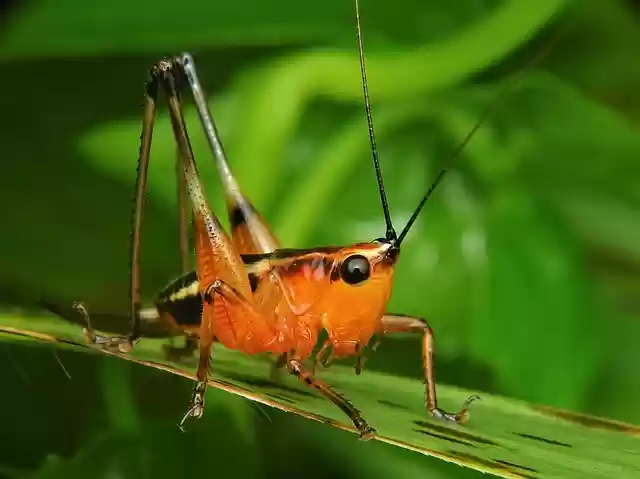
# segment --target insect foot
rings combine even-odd
[[[463,424],[467,422],[469,415],[468,411],[470,404],[477,400],[481,398],[477,395],[472,395],[465,401],[462,408],[459,412],[455,414],[446,412],[436,407],[429,410],[430,415],[435,418],[442,419],[459,424]]]
[[[359,432],[359,441],[367,441],[375,437],[377,433],[376,429],[368,425],[368,423],[362,418],[360,423],[356,423],[356,426]]]
[[[131,335],[127,336],[102,336],[96,334],[91,325],[89,313],[83,303],[79,302],[74,302],[72,308],[82,316],[87,326],[83,330],[83,335],[86,343],[99,348],[122,353],[128,353],[132,351],[134,346],[135,341]]]
[[[198,381],[195,387],[193,392],[193,396],[191,402],[191,406],[180,422],[179,427],[182,432],[185,432],[184,424],[188,418],[192,417],[196,419],[200,419],[203,415],[204,411],[204,394],[206,390],[206,382],[202,381]]]

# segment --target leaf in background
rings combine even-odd
[[[580,7],[575,9],[572,18],[573,27],[570,35],[564,41],[567,48],[551,55],[548,64],[551,69],[565,79],[577,85],[590,95],[613,105],[637,121],[640,117],[640,103],[636,98],[637,86],[640,82],[640,68],[634,54],[640,47],[640,30],[637,25],[638,13],[637,4],[625,0],[589,1],[581,2]]]
[[[145,477],[200,477],[204,474],[214,474],[220,477],[250,477],[258,479],[263,477],[259,463],[256,459],[256,449],[246,442],[235,426],[232,415],[211,406],[210,414],[217,421],[205,420],[206,429],[183,434],[175,425],[153,425],[130,435],[113,433],[101,434],[83,447],[74,457],[47,462],[37,473],[38,479],[61,479],[108,478],[115,477],[126,479]],[[228,459],[211,461],[212,457]],[[226,440],[218,441],[219,436],[224,436]]]
[[[317,96],[332,97],[362,103],[362,97],[357,56],[335,51],[287,56],[265,67],[245,73],[223,100],[228,111],[234,112],[233,125],[225,127],[229,131],[225,144],[240,183],[259,207],[265,205],[277,189],[266,190],[265,184],[276,184],[280,174],[281,160],[286,144],[291,138],[306,106]],[[459,82],[465,77],[495,61],[542,28],[564,4],[558,0],[545,0],[523,17],[524,4],[513,2],[497,12],[486,21],[468,28],[461,34],[449,40],[408,52],[400,52],[392,57],[369,55],[367,60],[371,93],[380,102],[390,99],[407,98]],[[126,156],[123,151],[137,151],[139,124],[108,125],[105,132],[93,131],[81,140],[80,149],[104,167],[119,168],[114,159]],[[165,151],[162,161],[154,159],[154,163],[173,164],[173,148],[155,146],[155,151]],[[165,116],[160,131],[164,139],[163,146],[169,141],[168,122]],[[265,170],[268,165],[268,173],[256,174],[260,169]],[[471,38],[474,48],[470,51]],[[111,145],[117,145],[114,152]]]
[[[284,45],[328,42],[353,44],[354,5],[348,0],[331,0],[316,4],[311,11],[306,5],[290,0],[281,0],[274,4],[259,2],[205,2],[189,1],[181,3],[178,13],[175,3],[168,1],[149,1],[127,2],[120,0],[96,7],[77,0],[49,0],[28,4],[14,13],[15,17],[3,34],[1,51],[3,58],[135,53],[164,50],[169,51],[231,45]],[[415,0],[402,0],[390,11],[383,0],[363,2],[363,19],[370,29],[366,37],[373,42],[416,44],[449,34],[496,10],[520,9],[522,22],[545,9],[553,11],[565,2],[561,0],[541,0],[533,4],[520,0],[479,2],[472,0],[453,2],[422,2]]]
[[[603,363],[599,381],[595,386],[596,390],[591,400],[590,411],[599,412],[605,411],[609,417],[622,418],[640,424],[640,409],[634,406],[640,403],[640,383],[637,379],[637,368],[640,363],[640,350],[637,346],[637,339],[640,335],[640,323],[637,317],[623,315],[614,319],[611,336],[615,339],[612,344],[613,353],[608,361]]]
[[[126,435],[133,435],[139,432],[141,428],[140,420],[134,402],[133,398],[131,370],[124,365],[120,364],[115,364],[103,363],[100,371],[100,375],[102,386],[102,394],[107,416],[110,424],[113,431]]]
[[[540,192],[538,199],[543,200],[548,192],[566,192],[599,190],[604,194],[631,199],[639,199],[635,182],[640,176],[640,167],[636,159],[640,151],[640,137],[633,126],[620,114],[596,102],[562,79],[542,71],[528,73],[512,94],[508,96],[478,132],[465,150],[464,158],[469,158],[480,181],[492,184],[511,180],[513,175],[520,178],[533,191]],[[434,107],[439,111],[434,117],[449,138],[461,138],[484,110],[507,84],[504,79],[500,84],[471,86],[448,94],[443,101],[437,101]],[[505,168],[503,162],[509,162],[512,166]]]
[[[596,375],[598,365],[606,349],[607,339],[599,333],[598,319],[601,315],[598,303],[588,285],[580,263],[580,252],[566,232],[533,203],[530,197],[515,187],[496,193],[488,205],[486,216],[487,238],[487,252],[489,260],[486,306],[478,314],[473,322],[472,343],[473,351],[485,361],[495,365],[506,390],[515,395],[532,401],[572,409],[585,407],[582,402]]]
[[[449,425],[437,420],[428,419],[423,408],[423,385],[419,379],[409,380],[371,372],[356,377],[351,368],[336,366],[323,373],[323,377],[354,402],[380,434],[375,439],[502,477],[623,477],[631,477],[640,471],[640,458],[634,452],[640,445],[640,429],[632,426],[526,404],[485,394],[482,402],[474,405],[472,416],[467,426]],[[265,404],[343,429],[353,430],[340,411],[328,401],[311,392],[292,378],[284,378],[278,383],[271,382],[269,362],[219,347],[214,354],[214,377],[213,386]],[[33,338],[88,352],[96,351],[82,344],[81,329],[57,319],[2,316],[2,329],[4,340],[25,342],[34,346]],[[157,339],[142,341],[132,355],[108,354],[193,379],[193,369],[165,362],[162,357]],[[439,390],[442,407],[453,408],[465,398],[470,392],[441,386]],[[381,393],[373,398],[372,390]]]
[[[588,245],[605,250],[613,257],[627,257],[628,268],[640,267],[640,224],[638,217],[640,210],[640,201],[635,204],[620,199],[613,196],[584,191],[580,193],[558,192],[555,204],[562,215],[569,220],[570,224],[580,236],[584,238]]]

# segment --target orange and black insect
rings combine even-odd
[[[459,412],[449,413],[438,407],[434,374],[434,336],[425,319],[385,312],[391,292],[394,268],[399,258],[402,243],[428,199],[445,174],[443,168],[398,236],[392,224],[378,159],[367,85],[358,4],[356,0],[357,34],[366,113],[373,159],[386,226],[385,236],[369,242],[343,246],[284,250],[260,214],[242,192],[231,172],[191,56],[184,54],[161,61],[152,68],[146,87],[145,104],[136,184],[131,245],[130,333],[122,336],[101,336],[93,331],[87,310],[78,304],[87,324],[85,334],[88,341],[99,347],[129,352],[144,333],[141,324],[149,314],[155,315],[172,329],[187,334],[199,351],[197,378],[190,406],[181,423],[188,417],[202,417],[212,346],[216,342],[248,354],[272,353],[302,382],[323,394],[347,414],[364,439],[376,433],[351,403],[318,378],[304,363],[312,354],[323,328],[329,336],[314,359],[326,364],[332,358],[358,356],[356,372],[360,372],[362,353],[374,336],[402,332],[422,333],[422,358],[426,391],[426,409],[431,416],[459,423],[466,419],[468,406],[477,396],[469,397]],[[166,95],[174,134],[178,147],[178,176],[180,215],[180,232],[184,274],[158,295],[154,311],[140,309],[140,240],[143,215],[143,203],[158,97]],[[182,112],[180,93],[185,87],[191,93],[225,188],[231,232],[229,237],[209,207],[199,178]],[[189,273],[186,201],[191,202],[197,269]]]

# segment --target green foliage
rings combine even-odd
[[[500,92],[540,49],[560,35],[549,57],[531,71],[485,122],[434,195],[402,250],[390,310],[428,317],[437,335],[438,378],[441,382],[636,423],[640,422],[637,340],[640,336],[640,134],[640,71],[636,57],[640,42],[637,7],[626,1],[515,0],[403,1],[362,0],[363,29],[376,134],[394,222],[401,226],[442,165]],[[233,169],[242,186],[288,247],[367,241],[384,232],[363,113],[351,1],[203,2],[112,2],[99,6],[76,0],[31,2],[7,11],[0,40],[0,57],[4,70],[0,103],[7,119],[0,134],[5,159],[0,180],[0,301],[29,306],[39,297],[86,300],[91,310],[126,310],[129,211],[139,138],[141,97],[145,70],[165,54],[192,49]],[[135,476],[153,470],[144,457],[157,449],[176,459],[153,475],[197,474],[201,457],[216,451],[215,467],[227,467],[240,477],[277,476],[288,466],[307,476],[336,461],[349,464],[348,470],[332,470],[335,477],[423,477],[426,472],[451,478],[475,473],[383,446],[355,444],[351,436],[276,413],[270,426],[253,427],[255,411],[241,401],[216,396],[221,412],[210,411],[197,437],[182,438],[173,431],[175,410],[181,408],[189,386],[160,376],[157,396],[150,400],[142,391],[155,374],[110,361],[80,359],[71,354],[63,360],[85,374],[69,383],[87,404],[70,393],[52,407],[43,399],[67,379],[59,372],[38,375],[38,395],[21,372],[52,361],[31,347],[28,354],[7,348],[7,375],[0,375],[3,411],[11,412],[26,395],[29,407],[49,414],[23,415],[11,425],[18,439],[0,459],[3,471],[38,469],[48,453],[76,459],[47,462],[42,468],[44,478],[75,468],[81,476],[99,459],[105,470],[138,461]],[[161,113],[155,133],[143,243],[143,294],[147,301],[179,270],[173,144],[167,117]],[[366,368],[399,377],[419,375],[419,346],[414,338],[389,339],[369,361]],[[192,108],[185,109],[201,173],[217,213],[225,210],[215,174]],[[366,372],[352,387],[382,389],[378,379],[403,380]],[[244,452],[246,471],[220,464],[235,451]],[[84,420],[67,427],[59,418],[81,408]],[[131,442],[150,444],[132,460],[126,449]],[[545,453],[532,468],[543,472],[555,455]],[[296,461],[283,452],[286,447],[305,450]],[[477,420],[491,417],[492,409],[482,403]]]

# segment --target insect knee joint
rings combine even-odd
[[[302,362],[296,359],[290,359],[287,363],[288,368],[291,373],[297,376],[299,376],[303,373],[304,369]]]
[[[223,285],[222,281],[218,280],[215,280],[206,290],[203,296],[203,299],[208,303],[213,303],[214,293],[220,293],[221,288],[222,290]]]

